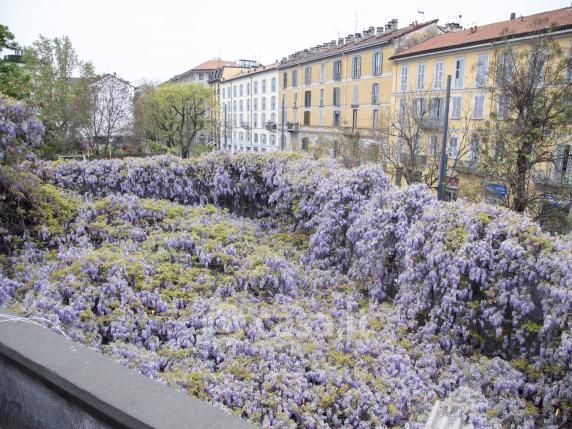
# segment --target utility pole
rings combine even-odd
[[[282,103],[282,112],[281,137],[281,150],[285,150],[285,133],[284,135],[285,129],[285,94],[283,94]]]
[[[441,152],[439,173],[438,190],[438,200],[441,201],[444,199],[445,191],[445,178],[447,166],[447,155],[446,150],[448,131],[449,109],[450,98],[451,84],[451,75],[447,75],[447,81],[444,116],[443,127],[443,131]]]

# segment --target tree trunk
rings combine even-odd
[[[517,155],[515,181],[513,185],[513,191],[514,195],[513,200],[513,210],[520,213],[524,213],[528,205],[528,199],[527,184],[529,169],[528,155],[529,156],[532,148],[529,142],[525,142]]]

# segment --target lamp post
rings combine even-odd
[[[447,81],[444,116],[443,129],[442,144],[441,151],[439,172],[438,191],[438,200],[443,201],[445,193],[445,179],[447,164],[447,155],[446,150],[448,130],[449,108],[451,85],[451,75],[447,75]]]

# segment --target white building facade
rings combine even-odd
[[[275,65],[254,68],[220,82],[220,95],[219,103],[221,110],[221,142],[220,146],[222,150],[232,152],[250,151],[257,152],[268,152],[280,149],[280,115],[278,81],[278,72]]]

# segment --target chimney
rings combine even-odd
[[[384,28],[383,26],[381,27],[377,27],[377,35],[380,36],[378,35],[383,35],[384,33]]]
[[[516,14],[517,13],[513,12],[510,14],[510,20],[514,20],[516,18]]]
[[[445,24],[445,28],[447,32],[455,32],[462,31],[463,29],[463,28],[459,23],[451,22]]]
[[[349,35],[345,37],[345,43],[348,43],[352,41],[354,37],[354,35]]]
[[[355,33],[354,38],[357,42],[358,41],[361,39],[361,33]]]
[[[397,30],[398,22],[398,20],[394,18],[385,25],[385,33],[387,34]]]
[[[344,38],[339,38],[338,41],[338,45],[343,45],[344,43]]]

